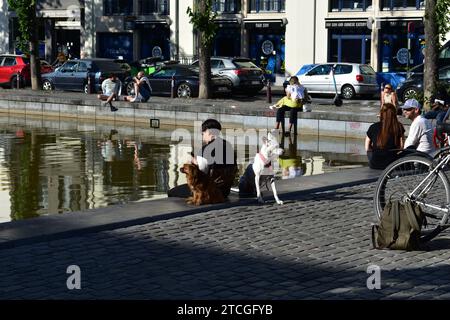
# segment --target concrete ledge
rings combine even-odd
[[[53,93],[31,94],[27,91],[16,90],[21,94],[15,95],[0,92],[0,112],[7,112],[12,115],[16,114],[41,115],[46,117],[73,118],[82,119],[86,121],[97,121],[132,122],[147,126],[151,118],[159,118],[162,126],[192,126],[193,121],[203,121],[209,118],[215,118],[222,122],[224,128],[243,128],[268,129],[272,127],[274,122],[275,112],[263,106],[250,105],[247,109],[245,104],[234,106],[232,101],[217,101],[213,100],[152,98],[150,103],[131,104],[127,102],[120,101],[113,103],[120,109],[113,114],[108,107],[101,107],[100,102],[91,95],[77,94],[77,98],[60,96]],[[378,120],[376,114],[368,112],[364,114],[344,111],[323,112],[319,110],[315,112],[299,112],[298,131],[304,134],[350,138],[365,138],[366,131],[370,124]]]

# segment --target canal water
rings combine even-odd
[[[163,128],[159,129],[132,127],[118,124],[114,126],[98,123],[90,124],[43,119],[15,118],[1,117],[0,122],[0,222],[30,218],[38,216],[91,209],[130,202],[166,197],[167,190],[175,186],[186,182],[184,174],[180,173],[179,167],[189,159],[194,138],[190,141],[180,141],[173,138],[176,128]],[[277,174],[281,179],[320,174],[367,165],[363,141],[300,135],[297,140],[285,138],[282,142],[286,151],[277,169]],[[253,158],[256,145],[247,145],[238,154],[239,169],[241,174]],[[184,128],[184,133],[194,129]]]

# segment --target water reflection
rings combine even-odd
[[[23,219],[43,215],[97,208],[120,203],[164,197],[169,189],[186,182],[185,175],[179,174],[179,166],[189,160],[192,149],[192,141],[171,142],[171,130],[158,130],[146,128],[134,128],[126,125],[113,128],[103,125],[87,126],[69,122],[40,121],[17,119],[1,119],[0,121],[0,222]],[[302,150],[302,146],[309,146],[312,142],[304,138],[300,141],[291,137],[280,142],[288,152],[280,159],[278,175],[287,178],[338,170],[330,162],[343,157],[343,164],[348,164],[349,156],[324,153],[316,148]],[[249,148],[245,148],[246,152],[238,156],[241,175],[254,154],[249,154]],[[361,141],[361,158],[366,159],[364,149]],[[359,159],[350,159],[351,163],[359,165]],[[326,143],[331,146],[336,147],[336,143]]]

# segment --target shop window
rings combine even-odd
[[[285,0],[251,0],[250,2],[250,6],[249,11],[252,12],[284,12],[285,10]]]
[[[169,13],[168,0],[139,0],[139,14],[144,15],[159,14],[164,15],[168,15]]]
[[[213,9],[215,12],[224,13],[238,13],[240,10],[240,0],[214,0],[213,3]]]
[[[132,14],[133,10],[133,1],[123,0],[104,0],[103,5],[104,10],[104,14],[105,16],[114,15],[128,15]]]
[[[329,3],[329,11],[364,11],[372,9],[372,0],[358,0],[360,1],[354,0],[330,0]]]
[[[329,60],[330,61],[367,64],[370,63],[371,48],[370,43],[371,38],[370,35],[346,34],[342,34],[336,33],[332,35],[330,43]]]
[[[425,1],[423,0],[382,0],[381,3],[381,9],[384,10],[415,10],[424,9],[425,5]]]
[[[413,67],[422,63],[424,58],[423,53],[425,43],[423,33],[423,26],[416,26],[416,32],[413,38],[409,39],[405,28],[385,28],[381,33],[381,44],[379,48],[380,52],[379,54],[380,68],[381,72],[405,72]],[[408,39],[410,41],[409,59],[408,57]]]

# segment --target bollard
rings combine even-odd
[[[269,79],[267,79],[266,82],[266,87],[267,85],[266,91],[267,103],[272,103],[272,98],[271,87],[271,83]]]
[[[90,94],[92,93],[92,86],[91,79],[90,75],[88,75],[87,84],[87,93]]]
[[[16,76],[16,82],[17,80],[16,87],[18,89],[20,89],[20,76],[19,72]]]
[[[175,98],[175,81],[174,76],[172,76],[171,85],[171,97],[172,99]]]

